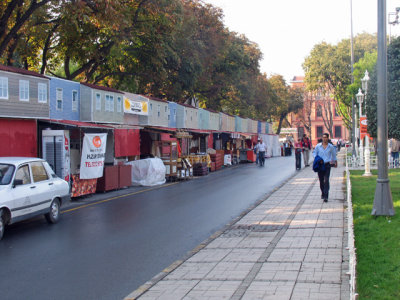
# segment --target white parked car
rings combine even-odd
[[[56,223],[59,219],[61,205],[70,200],[69,184],[65,181],[57,176],[45,160],[38,158],[14,157],[0,157],[0,239],[3,237],[5,226],[43,213],[49,223]]]

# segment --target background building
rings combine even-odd
[[[318,142],[318,139],[322,138],[322,134],[326,132],[330,134],[331,139],[335,144],[337,140],[349,140],[349,132],[344,123],[336,108],[337,102],[329,95],[324,94],[319,91],[307,91],[303,76],[295,76],[291,82],[291,87],[304,88],[304,105],[302,110],[297,113],[292,113],[288,115],[288,120],[292,127],[297,129],[297,133],[293,134],[294,139],[301,137],[305,132],[311,139],[314,147]]]

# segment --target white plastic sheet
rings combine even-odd
[[[259,134],[258,136],[263,139],[263,140],[267,147],[267,151],[266,156],[269,157],[281,156],[281,153],[279,141],[279,136],[274,134]]]
[[[126,164],[132,165],[132,184],[138,184],[144,186],[152,186],[164,184],[166,181],[166,168],[161,159],[157,158],[150,158],[128,162]]]

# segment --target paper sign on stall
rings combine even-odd
[[[86,133],[84,137],[82,151],[80,171],[80,179],[92,179],[102,177],[103,173],[105,154],[106,149],[107,133],[95,134],[88,134]]]

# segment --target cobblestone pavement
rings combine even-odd
[[[321,199],[318,179],[311,167],[304,168],[293,177],[224,231],[218,233],[196,249],[185,258],[166,269],[141,287],[126,297],[126,299],[200,299],[204,300],[209,299],[280,299],[349,299],[348,255],[347,244],[347,235],[344,167],[340,166],[331,170],[329,202],[325,203]]]

